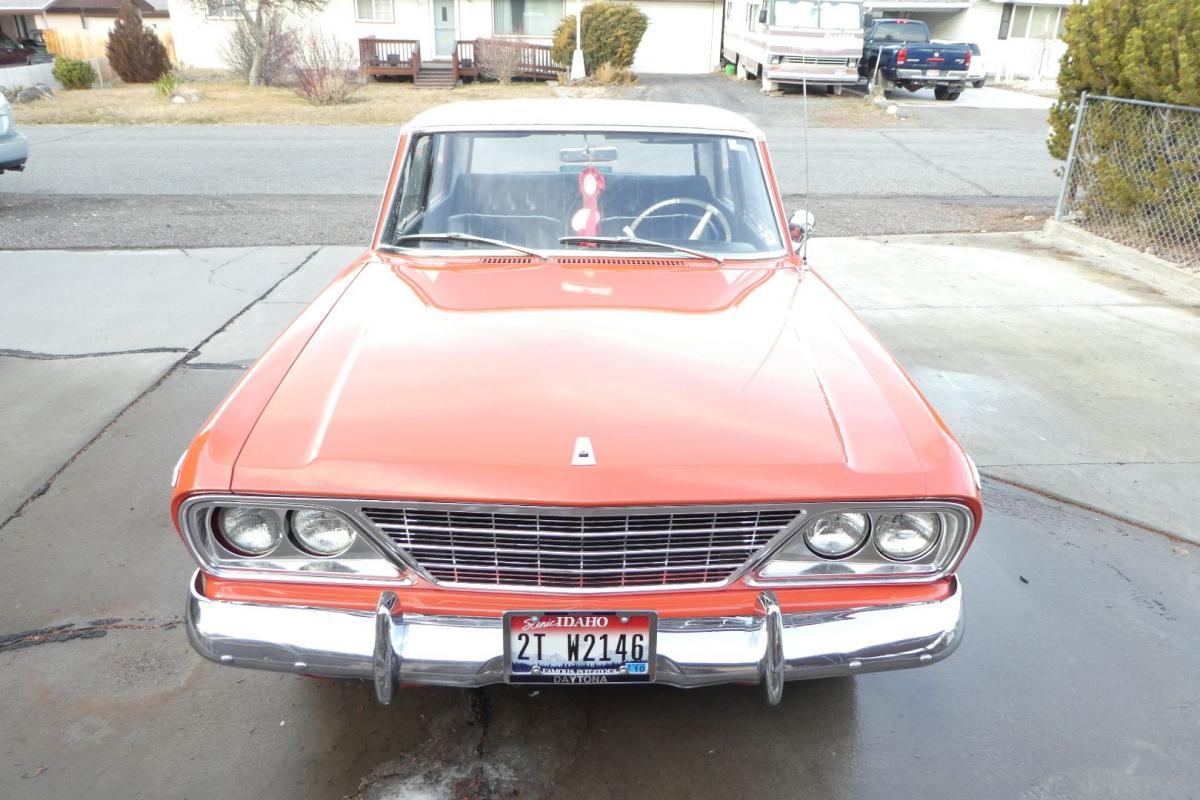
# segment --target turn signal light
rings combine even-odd
[[[898,51],[896,58],[896,62],[897,66],[906,64],[907,58],[907,48],[903,48]]]

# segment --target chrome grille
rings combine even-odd
[[[553,590],[627,588],[715,584],[723,582],[798,516],[799,508],[737,508],[669,510],[651,508],[627,511],[615,509],[562,509],[511,507],[379,507],[363,507],[363,514],[402,552],[439,583],[451,585],[490,585]]]
[[[859,59],[834,56],[790,55],[782,57],[784,62],[794,64],[837,66],[857,67]]]

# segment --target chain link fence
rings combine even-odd
[[[1082,94],[1055,219],[1075,224],[1090,232],[1191,268],[1200,268],[1200,108]]]

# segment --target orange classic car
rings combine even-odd
[[[770,702],[779,702],[785,681],[921,666],[949,656],[963,635],[962,589],[954,573],[981,522],[980,482],[970,460],[903,370],[801,254],[808,218],[788,224],[762,132],[738,114],[704,106],[568,100],[452,104],[423,113],[403,129],[370,249],[354,260],[272,344],[207,421],[176,467],[172,517],[197,564],[185,615],[190,641],[204,657],[231,666],[370,680],[385,704],[409,683],[472,687],[492,684],[759,684]]]

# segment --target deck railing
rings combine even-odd
[[[568,68],[554,61],[551,54],[551,45],[531,43],[515,39],[499,38],[485,39],[481,38],[474,41],[472,48],[472,56],[480,56],[473,63],[477,71],[485,67],[486,53],[491,49],[515,49],[517,53],[515,77],[553,80],[560,74],[566,73]]]
[[[420,41],[404,39],[383,39],[372,37],[360,38],[360,68],[364,75],[414,75],[421,68]]]
[[[460,40],[456,42],[455,55],[457,61],[460,74],[469,75],[478,75],[478,69],[475,56],[475,41]]]

